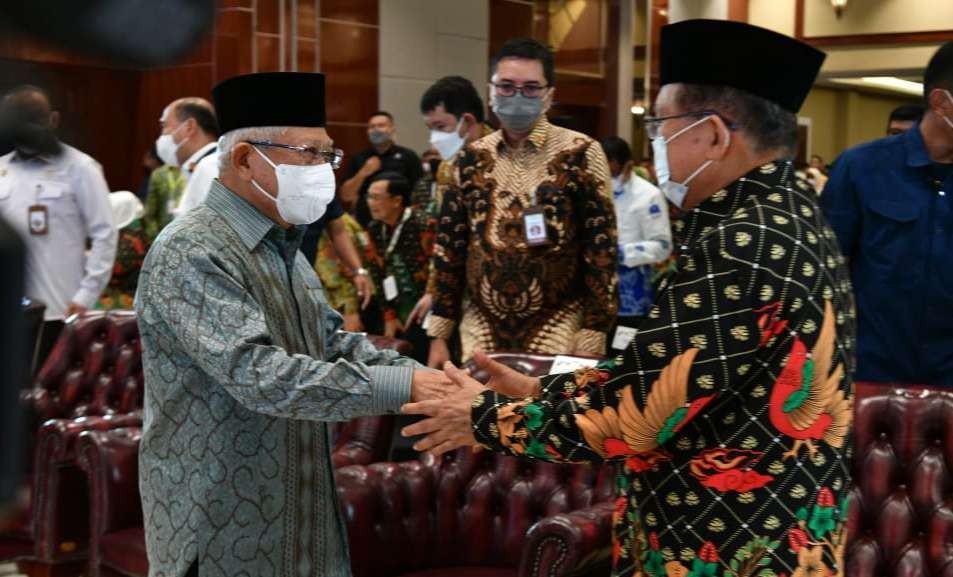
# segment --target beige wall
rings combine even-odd
[[[789,36],[794,36],[795,30],[795,18],[796,4],[795,0],[749,0],[748,11],[749,23],[776,31]]]
[[[420,153],[429,146],[428,132],[423,123],[419,109],[420,96],[438,78],[449,75],[459,75],[470,79],[485,100],[488,74],[489,0],[379,0],[380,20],[380,106],[394,115],[398,131],[397,142]]]
[[[947,30],[953,28],[953,2],[946,0],[850,0],[848,7],[841,17],[837,18],[828,0],[805,0],[804,33],[806,37],[821,36],[835,36],[853,34],[867,34]]]
[[[890,112],[896,107],[916,100],[849,89],[845,90],[815,86],[802,107],[799,117],[811,119],[811,153],[820,155],[829,163],[846,149],[861,143],[883,137]]]
[[[701,18],[716,19],[726,19],[728,14],[728,0],[673,0],[669,2],[668,15],[668,19],[670,23],[676,22],[689,19]]]

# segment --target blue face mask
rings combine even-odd
[[[705,162],[681,183],[670,180],[671,175],[667,155],[667,145],[679,136],[713,117],[709,115],[704,117],[680,130],[667,139],[660,135],[652,139],[654,164],[658,186],[668,200],[678,208],[682,208],[688,189],[688,185],[696,176],[713,163],[713,159]],[[727,137],[730,144],[730,132]]]

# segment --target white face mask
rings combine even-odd
[[[611,177],[613,192],[615,197],[621,196],[624,191],[625,182],[621,173],[620,175]]]
[[[186,125],[182,123],[170,133],[162,134],[158,137],[155,143],[157,154],[164,164],[175,167],[181,166],[177,156],[177,150],[188,140],[187,138],[181,142],[177,143],[175,141],[173,135]]]
[[[714,116],[706,116],[680,130],[667,139],[660,135],[652,139],[654,164],[658,185],[668,200],[678,208],[682,208],[688,189],[688,185],[696,176],[713,163],[713,159],[705,162],[681,183],[670,180],[670,171],[667,154],[667,144],[679,136],[691,129],[712,118]],[[730,132],[727,137],[730,144]]]
[[[459,132],[464,123],[462,116],[454,130],[450,132],[446,132],[438,130],[431,130],[430,135],[430,143],[438,152],[443,160],[449,160],[462,148],[465,143],[464,137],[460,136]]]
[[[290,165],[284,164],[276,165],[256,147],[252,148],[270,165],[274,168],[278,184],[278,197],[266,192],[256,181],[252,180],[252,184],[260,191],[275,202],[280,217],[291,225],[308,225],[320,219],[324,214],[328,205],[333,201],[335,194],[335,178],[331,164],[326,162],[318,165]]]

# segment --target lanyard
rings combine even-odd
[[[395,229],[384,255],[385,261],[395,249],[405,223],[409,220],[412,214],[412,210],[411,207],[406,207],[400,222]]]

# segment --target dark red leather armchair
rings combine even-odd
[[[138,480],[138,450],[141,437],[141,427],[131,427],[86,431],[79,435],[77,452],[79,465],[89,478],[89,575],[97,576],[113,570],[128,576],[145,576],[148,572]],[[332,458],[335,467],[367,463],[374,459],[381,459],[387,454],[393,420],[389,417],[365,417],[337,425],[336,440]]]
[[[856,386],[857,395],[854,426],[855,446],[852,469],[854,479],[848,525],[850,538],[847,553],[847,574],[851,577],[953,577],[953,433],[953,391],[861,383]]]
[[[487,452],[473,453],[467,449],[439,458],[424,455],[420,460],[402,463],[379,463],[364,467],[345,467],[337,471],[338,492],[347,521],[354,577],[424,576],[487,577],[529,575],[555,560],[528,547],[527,533],[540,519],[588,507],[612,499],[614,488],[614,474],[611,467],[576,466],[524,461]]]
[[[141,407],[142,379],[138,333],[134,312],[92,312],[67,325],[34,381],[33,388],[20,395],[24,408],[32,416],[29,430],[37,432],[28,441],[34,457],[21,516],[17,522],[4,528],[0,541],[0,559],[30,558],[50,563],[72,560],[84,556],[88,528],[86,499],[75,499],[87,492],[85,475],[74,465],[76,438],[85,429],[103,429],[140,423],[140,416],[131,413]]]
[[[848,577],[953,577],[953,412],[953,391],[914,386],[857,383],[856,391],[852,472],[854,481],[850,494],[846,561]],[[533,548],[545,541],[552,552],[565,551],[564,566],[585,567],[592,560],[609,554],[612,507],[600,506],[587,511],[558,516],[535,526],[530,539]]]
[[[609,517],[585,512],[592,506],[611,512],[615,475],[612,466],[564,465],[525,461],[485,452],[476,454],[464,449],[438,459],[425,455],[417,461],[342,468],[337,471],[338,492],[348,524],[354,577],[381,577],[396,576],[435,577],[443,575],[491,577],[525,575],[562,575],[579,561],[564,544],[570,540],[601,543],[609,539]],[[536,375],[546,374],[554,360],[552,356],[494,352],[490,357],[521,372]],[[471,364],[467,367],[478,380],[485,380],[487,375]],[[609,557],[583,559],[594,566]]]

